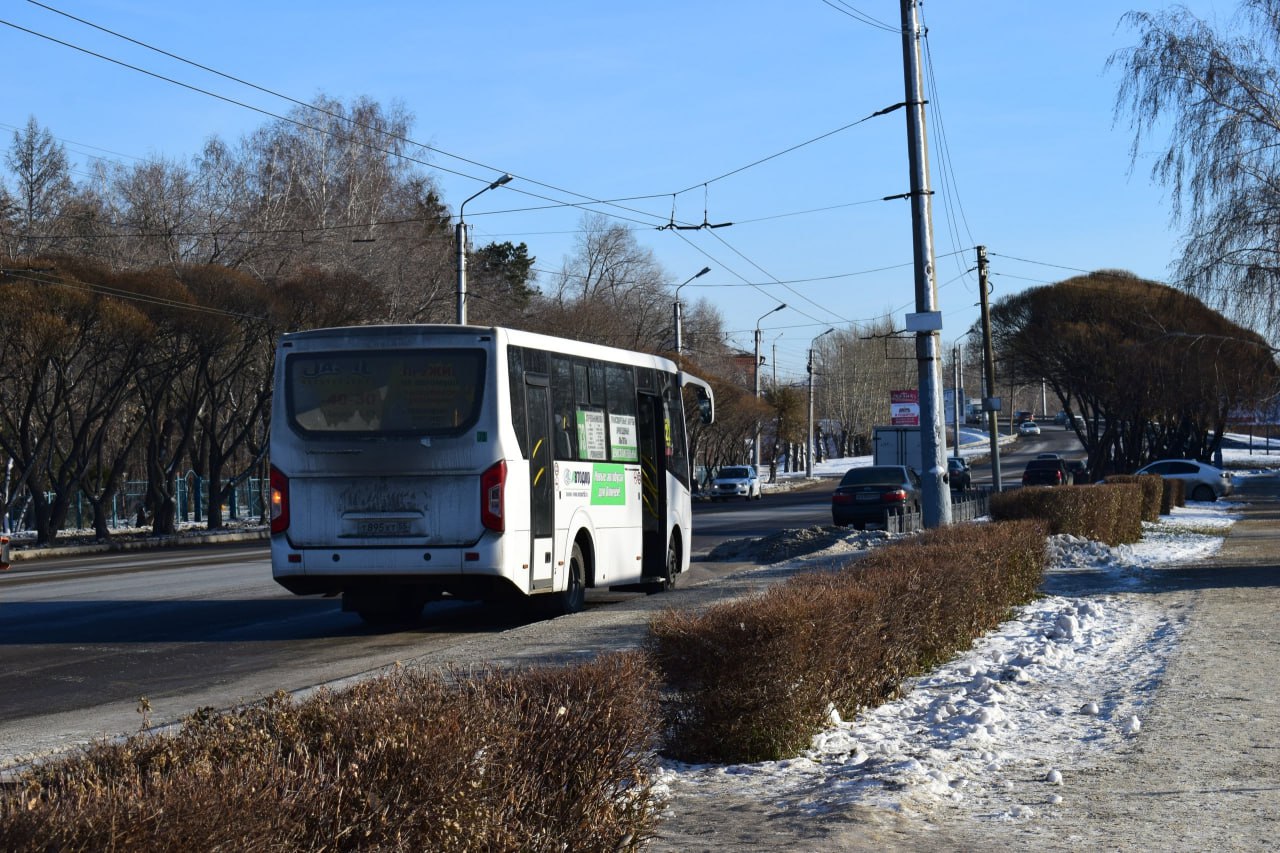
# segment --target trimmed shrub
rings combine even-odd
[[[639,653],[628,653],[565,669],[495,670],[441,677],[402,670],[339,693],[321,692],[300,704],[281,693],[264,704],[229,714],[198,712],[173,736],[142,734],[121,743],[95,745],[76,758],[32,769],[0,796],[0,832],[5,850],[434,850],[636,850],[650,836],[656,823],[648,769],[657,734],[657,693],[653,673]]]
[[[1161,514],[1171,514],[1173,507],[1186,507],[1186,484],[1184,480],[1169,478],[1162,478],[1164,483],[1164,493],[1161,503]]]
[[[1142,487],[1142,501],[1141,520],[1151,522],[1158,522],[1164,498],[1165,485],[1166,479],[1157,475],[1146,474],[1142,475],[1109,475],[1103,481],[1108,484],[1123,483],[1135,483]]]
[[[1071,534],[1115,545],[1139,541],[1141,537],[1142,490],[1137,483],[1115,483],[1088,486],[1028,487],[990,495],[990,515],[997,520],[1039,519],[1046,521],[1049,534]]]
[[[1011,606],[1033,599],[1043,572],[1045,524],[1035,521],[951,526],[876,550],[838,570],[801,574],[756,596],[715,606],[699,613],[668,611],[651,620],[647,648],[671,690],[664,706],[669,730],[667,751],[683,760],[735,762],[784,758],[802,750],[822,726],[829,703],[846,716],[896,695],[904,680],[948,658],[1006,618]]]
[[[672,695],[664,704],[667,726],[666,752],[693,760],[723,761],[762,760],[792,755],[804,747],[825,716],[828,689],[822,678],[829,667],[820,661],[832,652],[828,641],[838,629],[835,623],[842,612],[833,589],[803,590],[789,583],[773,585],[760,594],[714,606],[703,612],[667,611],[651,620],[648,650]]]

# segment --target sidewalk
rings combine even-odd
[[[1154,571],[1149,590],[1186,627],[1132,750],[1084,773],[1071,786],[1074,795],[1044,821],[1040,831],[1009,839],[1035,843],[1039,849],[1274,850],[1280,845],[1280,659],[1280,476],[1251,478],[1238,497],[1248,502],[1244,519],[1234,525],[1217,557],[1203,564]]]

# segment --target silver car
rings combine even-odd
[[[760,479],[754,466],[726,466],[721,468],[711,483],[710,494],[713,499],[721,500],[733,497],[741,497],[749,500],[760,499],[762,495]]]
[[[1189,499],[1197,501],[1212,501],[1232,494],[1234,490],[1231,475],[1224,471],[1211,465],[1188,459],[1169,459],[1154,461],[1139,469],[1136,474],[1155,474],[1166,478],[1183,480],[1186,484],[1186,494]]]

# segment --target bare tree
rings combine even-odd
[[[895,335],[892,323],[888,318],[882,321],[839,331],[823,340],[815,355],[815,369],[822,381],[816,384],[815,409],[836,425],[836,453],[841,456],[851,456],[869,452],[872,427],[887,421],[891,390],[915,387],[917,380],[914,347],[911,340]]]
[[[1152,169],[1153,177],[1171,187],[1174,221],[1185,225],[1185,240],[1177,271],[1182,286],[1275,340],[1280,330],[1280,160],[1280,0],[1243,0],[1236,21],[1241,32],[1218,31],[1180,5],[1160,12],[1129,12],[1123,20],[1139,32],[1137,45],[1112,55],[1108,65],[1119,67],[1123,75],[1116,104],[1117,116],[1127,115],[1134,133],[1132,153],[1135,163],[1151,137],[1168,133]]]
[[[631,230],[610,220],[602,214],[584,214],[575,253],[566,259],[550,285],[549,300],[543,319],[545,330],[552,333],[632,349],[655,352],[668,348],[671,342],[671,297],[668,277],[649,249],[640,246]]]
[[[7,247],[9,256],[38,254],[50,245],[47,237],[52,231],[52,225],[72,189],[69,166],[64,147],[58,143],[48,129],[40,127],[33,115],[22,130],[14,132],[11,146],[6,156],[6,163],[14,174],[17,185],[14,200],[17,230],[16,239]]]

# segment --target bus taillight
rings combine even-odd
[[[287,530],[290,522],[288,484],[288,477],[272,465],[269,476],[270,496],[270,528],[272,534],[281,533]]]
[[[504,513],[504,495],[507,470],[505,461],[499,461],[485,471],[481,476],[481,518],[484,528],[498,532],[503,532],[505,528]]]

